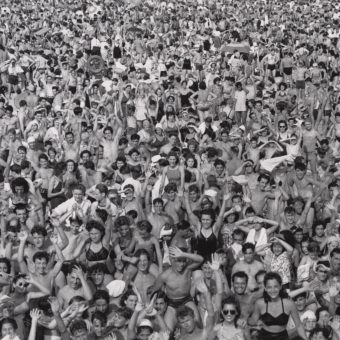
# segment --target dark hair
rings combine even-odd
[[[242,247],[242,252],[245,253],[247,249],[252,249],[250,250],[255,251],[255,245],[253,243],[247,242],[243,244]]]
[[[317,321],[319,321],[320,313],[324,311],[327,311],[329,314],[329,310],[328,307],[324,306],[320,307],[316,310],[316,312],[315,313]]]
[[[232,282],[234,282],[236,278],[238,278],[245,279],[247,283],[249,278],[248,275],[243,271],[237,271],[239,272],[235,272],[232,276]]]
[[[11,271],[11,265],[10,261],[6,258],[5,257],[1,257],[0,259],[0,263],[4,263],[7,267],[7,271],[6,272],[8,275]]]
[[[45,259],[48,264],[49,261],[49,257],[48,253],[44,251],[39,251],[41,252],[36,252],[33,257],[33,262],[34,264],[36,260],[40,260]]]
[[[259,270],[255,275],[255,279],[257,282],[258,277],[262,275],[266,274],[266,271],[262,269],[263,270]]]
[[[142,248],[140,249],[139,249],[135,252],[134,257],[135,257],[139,258],[141,255],[145,255],[150,263],[151,258],[149,252],[146,250]]]
[[[222,309],[223,311],[224,306],[228,304],[229,305],[234,305],[234,306],[236,310],[236,315],[234,320],[234,324],[237,329],[237,322],[241,314],[241,312],[239,304],[235,297],[232,294],[224,299],[223,300],[221,304]]]
[[[88,331],[87,328],[86,322],[83,320],[75,319],[71,324],[69,328],[72,335],[75,335],[76,332],[80,330],[85,330],[86,332]]]
[[[105,227],[99,222],[95,220],[91,220],[86,223],[86,229],[89,233],[91,231],[89,230],[95,229],[99,231],[100,231],[102,239],[104,237],[105,233]]]
[[[177,310],[177,319],[182,319],[188,316],[194,318],[194,311],[189,307],[185,305],[180,307]]]
[[[93,301],[95,301],[101,299],[105,300],[108,304],[110,300],[110,298],[109,293],[105,290],[98,290],[94,293],[93,297]]]
[[[137,228],[141,230],[145,230],[149,233],[151,232],[153,227],[152,226],[150,222],[146,220],[142,220],[137,223]]]
[[[116,228],[120,228],[121,226],[126,225],[130,226],[130,222],[128,218],[125,216],[118,216],[114,223],[114,225]]]
[[[92,324],[95,318],[96,319],[100,321],[103,326],[105,326],[107,323],[107,317],[103,312],[98,311],[94,312],[94,313],[91,318]]]
[[[3,325],[7,323],[7,324],[11,324],[15,331],[16,329],[17,331],[18,326],[16,321],[14,320],[16,319],[11,318],[7,317],[9,318],[3,318],[0,322],[0,330],[2,330]]]
[[[92,274],[97,272],[101,272],[105,274],[107,274],[109,273],[106,264],[102,263],[97,263],[93,265],[89,268],[89,274],[92,275]]]
[[[334,248],[330,253],[330,258],[331,258],[335,255],[340,255],[340,248],[338,247],[336,248]]]
[[[45,237],[47,236],[47,232],[45,228],[43,227],[38,226],[34,226],[31,231],[31,235],[33,236],[35,234],[41,235]]]
[[[11,183],[11,189],[14,194],[15,192],[15,187],[21,187],[21,185],[24,189],[24,192],[25,194],[29,192],[29,185],[27,181],[22,177],[16,177]]]
[[[268,282],[268,281],[275,280],[278,282],[281,287],[282,287],[282,281],[281,277],[278,273],[274,272],[267,272],[264,278],[264,286],[266,286]],[[271,301],[271,299],[269,295],[268,295],[266,291],[264,291],[263,296],[265,302]],[[282,300],[282,298],[286,298],[289,296],[281,289],[279,293],[279,296]]]
[[[135,292],[130,288],[128,289],[127,289],[125,293],[122,296],[120,300],[120,306],[126,306],[126,301],[128,298],[128,297],[132,295],[137,296]]]

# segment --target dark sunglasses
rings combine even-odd
[[[228,310],[224,310],[222,311],[223,315],[229,315],[227,314],[234,315],[236,314],[236,310],[232,310],[226,309]]]

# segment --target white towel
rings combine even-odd
[[[261,228],[260,233],[260,235],[258,240],[256,243],[256,247],[264,245],[268,243],[268,240],[266,230],[265,228]],[[247,237],[246,242],[247,242],[255,244],[255,233],[256,233],[255,229],[251,229],[248,234]]]
[[[262,160],[261,159],[260,164],[261,168],[270,172],[272,172],[276,166],[285,161],[291,161],[291,162],[295,159],[290,155],[286,155],[284,156],[278,157]]]

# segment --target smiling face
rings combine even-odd
[[[268,280],[265,285],[265,290],[271,299],[274,300],[278,297],[281,289],[281,286],[279,282],[275,279],[270,279],[272,280]]]

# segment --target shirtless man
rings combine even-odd
[[[263,263],[259,261],[255,260],[254,256],[255,254],[255,245],[251,243],[245,243],[242,247],[242,252],[244,256],[244,259],[239,261],[233,266],[232,273],[233,274],[239,271],[245,272],[248,276],[248,286],[247,288],[249,292],[255,291],[257,287],[256,276],[257,272],[264,269]]]
[[[321,140],[322,139],[317,131],[313,128],[312,122],[310,119],[306,119],[304,123],[305,127],[302,131],[302,138],[303,146],[306,156],[307,160],[310,164],[311,170],[314,177],[317,173],[317,168],[316,170],[317,162],[317,154],[316,150],[317,142]]]
[[[58,239],[55,237],[51,238],[58,259],[52,270],[48,271],[49,256],[47,252],[43,251],[39,251],[34,254],[32,261],[34,265],[33,270],[30,270],[26,263],[24,259],[24,249],[28,236],[27,232],[21,232],[19,235],[20,244],[18,254],[18,261],[21,273],[25,273],[29,274],[33,278],[35,282],[38,282],[41,287],[44,288],[45,294],[51,294],[53,289],[54,283],[56,277],[60,271],[64,260],[64,258],[58,245],[57,244]]]
[[[177,321],[179,326],[180,332],[179,340],[204,340],[211,339],[211,334],[213,330],[215,314],[210,293],[202,279],[196,285],[197,290],[203,295],[206,303],[207,317],[205,325],[203,329],[198,327],[195,321],[195,312],[190,307],[186,306],[180,307],[177,311]]]
[[[258,177],[258,184],[255,189],[250,192],[251,196],[251,204],[257,215],[263,213],[263,210],[266,204],[268,199],[274,199],[275,195],[271,192],[267,190],[267,186],[269,183],[270,178],[266,175],[262,174]]]
[[[65,135],[65,139],[63,143],[64,157],[65,160],[67,160],[71,159],[75,161],[77,161],[79,156],[79,145],[80,147],[79,141],[76,141],[73,132],[68,131]]]
[[[163,212],[164,204],[162,199],[160,198],[155,198],[153,201],[153,205],[154,211],[153,213],[152,208],[150,203],[150,199],[152,187],[151,186],[147,186],[147,190],[145,199],[145,203],[147,215],[147,219],[151,224],[153,226],[152,233],[158,240],[160,236],[160,232],[162,228],[165,224],[172,224],[172,218],[168,215]]]
[[[176,310],[180,307],[185,306],[190,307],[193,311],[196,322],[200,321],[199,313],[195,304],[190,294],[192,283],[192,271],[196,269],[203,262],[203,258],[199,255],[195,254],[187,253],[176,247],[169,247],[171,267],[160,274],[156,280],[154,286],[150,289],[153,294],[165,285],[167,297],[168,297],[168,308],[165,315],[165,321],[169,329],[173,331],[176,324]],[[191,260],[191,263],[186,261]]]

